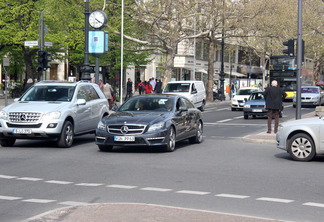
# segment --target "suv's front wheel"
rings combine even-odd
[[[74,130],[73,125],[70,121],[66,121],[63,126],[61,134],[58,141],[58,146],[64,148],[68,148],[72,146],[74,138]]]
[[[1,139],[0,141],[0,145],[3,147],[12,147],[14,144],[16,140],[16,139],[11,138],[9,139]]]

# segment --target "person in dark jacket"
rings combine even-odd
[[[266,103],[266,108],[268,111],[267,118],[268,116],[268,129],[267,133],[271,133],[271,127],[272,117],[274,114],[275,120],[274,133],[277,133],[278,129],[279,121],[279,112],[281,108],[282,110],[282,102],[286,95],[282,88],[278,87],[278,84],[276,80],[271,81],[271,87],[266,88],[264,95]]]
[[[133,88],[132,82],[130,78],[128,78],[128,81],[126,87],[126,91],[127,91],[126,93],[125,102],[128,98],[132,97],[132,86]]]
[[[156,92],[154,93],[162,93],[162,83],[160,79],[158,79],[156,83],[154,91]]]

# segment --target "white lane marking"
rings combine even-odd
[[[173,190],[171,189],[162,188],[148,187],[144,187],[146,188],[142,188],[139,190],[150,191],[164,192],[168,192]]]
[[[244,117],[242,116],[236,116],[238,117],[234,117],[234,119],[240,119]]]
[[[133,189],[138,187],[136,186],[122,185],[114,184],[112,185],[108,185],[105,187],[113,188],[128,189]]]
[[[21,201],[25,202],[40,203],[49,203],[57,201],[55,200],[41,199],[26,199]]]
[[[285,203],[289,203],[294,202],[294,200],[282,199],[277,198],[261,197],[262,198],[258,198],[255,200],[265,201],[274,202]]]
[[[74,184],[77,186],[87,186],[92,187],[101,186],[105,184],[95,183],[80,183],[78,184]]]
[[[306,202],[308,203],[304,203],[301,205],[309,206],[320,207],[324,208],[324,204],[322,203]]]
[[[219,121],[215,122],[204,122],[204,125],[221,125],[236,126],[267,126],[267,124],[261,124],[257,123],[259,124],[244,123],[240,124],[242,123],[223,123]]]
[[[3,200],[14,200],[23,199],[21,197],[7,196],[0,196],[0,199]]]
[[[217,123],[221,123],[226,122],[233,120],[234,119],[225,119],[223,120],[217,121]]]
[[[50,180],[49,181],[45,181],[46,183],[61,184],[63,185],[72,184],[73,182],[64,181]]]
[[[20,177],[22,178],[17,178],[17,180],[21,180],[32,181],[39,181],[44,180],[40,178],[26,177]]]
[[[11,179],[18,178],[16,176],[2,175],[0,175],[0,178],[7,179]]]
[[[218,194],[214,196],[221,197],[231,198],[242,199],[249,198],[249,196],[240,195],[228,194]]]
[[[79,206],[88,205],[90,204],[86,202],[82,202],[68,201],[64,201],[66,202],[61,202],[57,204],[72,206]]]
[[[187,194],[202,195],[206,195],[211,193],[209,192],[196,191],[186,190],[182,190],[178,191],[176,193]]]

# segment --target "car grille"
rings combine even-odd
[[[314,98],[310,97],[301,97],[302,100],[312,100]]]
[[[236,100],[240,103],[243,103],[245,101],[243,100]]]
[[[40,117],[41,117],[41,113],[31,112],[10,112],[9,115],[9,120],[12,122],[27,123],[31,123],[39,121]]]
[[[144,131],[146,126],[144,125],[110,125],[106,127],[109,133],[118,135],[122,135],[139,134],[143,134]]]
[[[40,128],[42,124],[41,123],[37,124],[27,124],[29,125],[23,124],[15,124],[7,123],[7,126],[13,128]]]
[[[251,105],[251,108],[264,108],[264,105]]]

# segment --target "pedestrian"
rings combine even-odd
[[[103,86],[102,79],[100,79],[98,84],[100,89],[101,89],[102,92],[104,92]]]
[[[126,87],[126,91],[127,91],[126,93],[125,102],[128,98],[132,97],[132,82],[131,78],[128,78],[128,81]]]
[[[154,89],[155,93],[162,93],[162,83],[160,79],[157,80],[157,81]]]
[[[148,82],[147,83],[145,87],[145,93],[148,94],[153,93],[153,89],[151,84]]]
[[[230,92],[230,84],[226,85],[226,93],[229,94],[230,99],[231,99]]]
[[[156,85],[156,80],[155,82],[154,78],[153,76],[149,82],[151,85],[153,90],[154,90]]]
[[[268,129],[267,133],[271,134],[271,125],[273,114],[275,118],[274,133],[277,133],[279,124],[279,112],[282,108],[282,102],[284,98],[285,100],[286,94],[282,88],[278,87],[278,82],[274,79],[271,83],[271,87],[267,87],[264,93],[264,95],[266,102],[266,108],[268,111],[267,118],[268,116]]]
[[[145,85],[144,87],[143,81],[142,83],[140,79],[139,82],[137,86],[138,92],[139,90],[139,95],[141,95],[144,91]]]
[[[113,99],[112,94],[113,96],[114,91],[111,86],[107,81],[106,84],[103,85],[103,92],[107,100],[109,105],[109,109],[111,109],[113,105]]]
[[[233,81],[231,84],[231,89],[230,94],[231,92],[230,96],[233,97],[235,93],[235,87]]]

